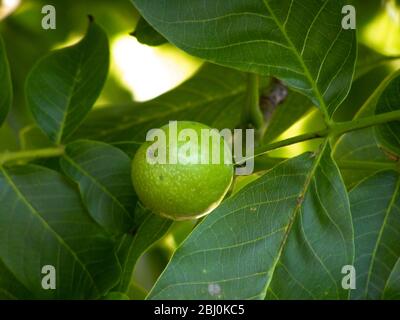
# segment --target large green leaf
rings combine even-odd
[[[392,282],[397,278],[396,274],[395,267],[400,258],[400,177],[398,173],[390,171],[377,173],[377,174],[363,181],[350,192],[350,196],[351,206],[355,236],[355,266],[357,277],[356,290],[352,290],[351,297],[355,299],[380,299],[385,296],[390,277]],[[395,295],[394,288],[395,283],[391,283],[390,287],[391,292],[387,294],[389,298]],[[400,295],[400,290],[395,294]]]
[[[347,185],[352,187],[367,176],[371,175],[394,163],[382,150],[379,145],[374,128],[367,128],[348,133],[342,136],[337,142],[334,148],[334,157],[337,162],[344,165],[342,172]],[[396,80],[400,75],[400,71],[396,71],[388,76],[379,86],[370,98],[369,98],[356,115],[354,119],[371,116],[375,115],[375,109],[380,98],[392,81]]]
[[[376,131],[379,143],[382,147],[399,156],[400,156],[400,120],[395,122],[387,123],[387,124],[376,127]],[[382,94],[377,104],[376,109],[376,114],[386,113],[393,111],[400,110],[400,75],[393,79]]]
[[[76,133],[75,137],[115,142],[128,141],[144,141],[148,130],[153,128],[157,128],[167,123],[171,120],[189,120],[198,121],[219,129],[236,127],[241,119],[241,113],[246,97],[246,76],[240,72],[214,65],[206,65],[193,77],[177,88],[153,100],[128,106],[106,108],[93,111],[84,124]]]
[[[36,166],[29,165],[10,168],[0,168],[0,259],[9,272],[18,280],[14,288],[23,287],[31,292],[31,298],[64,298],[68,299],[95,298],[102,296],[118,281],[120,269],[115,253],[114,243],[89,216],[83,206],[78,193],[61,175],[54,171]],[[51,265],[56,268],[56,290],[43,290],[41,285],[42,277],[41,270],[44,265]],[[1,277],[8,275],[2,273]]]
[[[2,38],[0,34],[0,93],[1,91],[0,98],[0,127],[7,116],[11,106],[12,100],[12,87],[9,66],[5,48]]]
[[[108,71],[109,57],[108,39],[104,31],[95,23],[91,21],[86,35],[77,45],[58,50],[43,58],[36,64],[27,78],[26,91],[27,100],[34,118],[41,129],[56,143],[66,140],[70,135],[80,124],[92,107],[99,95],[106,79]]]
[[[279,164],[260,178],[247,186],[227,200],[199,224],[192,233],[176,251],[171,261],[150,294],[150,299],[346,299],[349,292],[341,288],[342,266],[353,263],[353,232],[348,197],[338,169],[331,158],[329,145],[324,143],[323,150],[317,155],[307,153]]]
[[[135,266],[138,260],[145,251],[158,240],[162,238],[169,229],[173,221],[152,213],[145,209],[138,206],[138,210],[144,211],[141,214],[143,219],[138,228],[134,234],[126,234],[121,237],[118,248],[118,257],[122,266],[122,273],[120,282],[116,288],[118,291],[127,292],[128,289],[131,282]]]
[[[275,76],[307,96],[330,117],[346,96],[350,88],[356,59],[356,30],[345,30],[342,26],[342,8],[345,3],[341,0],[238,0],[217,2],[213,0],[195,0],[191,1],[179,0],[160,1],[156,0],[132,0],[135,5],[144,18],[171,43],[193,55],[227,66],[246,71]]]
[[[60,160],[61,167],[66,174],[78,184],[84,202],[89,212],[94,219],[109,232],[113,234],[118,234],[131,231],[133,226],[133,215],[137,199],[131,181],[131,160],[124,152],[117,148],[100,142],[88,141],[77,141],[67,145],[64,156]]]

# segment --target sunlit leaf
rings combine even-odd
[[[41,59],[33,68],[27,79],[26,92],[28,104],[39,127],[56,143],[66,140],[80,124],[88,113],[98,97],[104,84],[108,72],[109,56],[108,40],[104,31],[95,23],[91,21],[86,36],[76,45],[55,51]]]
[[[330,116],[346,96],[350,88],[356,59],[356,30],[345,30],[342,26],[342,8],[345,3],[340,0],[242,0],[220,2],[216,3],[215,0],[196,0],[188,2],[184,0],[171,0],[167,3],[159,0],[132,0],[143,17],[170,42],[189,53],[216,63],[246,71],[275,76],[283,81],[288,85],[309,97],[315,105],[319,106],[326,115]]]

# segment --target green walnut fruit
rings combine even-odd
[[[209,127],[197,122],[180,121],[178,122],[171,122],[161,128],[155,133],[152,141],[145,142],[138,150],[133,160],[132,167],[132,181],[137,194],[143,205],[154,212],[166,217],[176,220],[194,219],[206,215],[219,205],[229,188],[233,178],[233,167],[230,149],[226,142],[217,130],[213,130]]]

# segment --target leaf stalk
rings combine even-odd
[[[276,142],[256,148],[253,156],[242,159],[237,165],[240,165],[244,163],[248,160],[262,155],[267,153],[270,151],[305,141],[333,136],[342,135],[349,132],[387,123],[395,121],[400,121],[400,109],[395,111],[376,115],[344,122],[333,122],[324,129],[304,134],[280,141]]]
[[[330,136],[335,136],[344,134],[353,131],[362,129],[395,121],[400,121],[400,110],[390,112],[344,122],[334,122],[329,126],[324,129],[304,134],[280,141],[259,147],[255,149],[254,156],[245,158],[235,164],[238,165],[243,164],[248,160],[262,155],[267,153],[270,151],[302,142],[320,138],[326,138]],[[27,150],[12,152],[7,152],[0,154],[0,165],[10,162],[27,160],[31,160],[39,158],[45,158],[58,157],[63,155],[65,150],[65,146],[56,146],[58,147],[31,150]],[[254,94],[253,99],[256,95],[258,100],[258,87],[256,87],[257,95]],[[261,111],[259,109],[257,104],[257,109],[262,117]],[[254,82],[259,80],[256,80],[252,77]],[[255,111],[252,115],[256,115]]]
[[[400,110],[396,110],[391,112],[379,114],[373,116],[362,118],[356,119],[351,121],[343,122],[336,122],[331,125],[331,130],[330,135],[340,135],[348,132],[362,129],[391,122],[396,121],[400,121]]]
[[[245,108],[243,114],[243,123],[246,123],[250,122],[257,130],[261,130],[264,126],[264,118],[262,112],[260,108],[259,99],[259,75],[250,73],[247,76],[247,99]]]
[[[63,155],[65,150],[64,146],[57,146],[59,147],[30,150],[26,150],[13,152],[7,152],[0,154],[0,167],[6,163],[10,162],[27,160],[31,160],[39,158],[46,158],[57,157]]]

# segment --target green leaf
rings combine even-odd
[[[0,259],[0,300],[8,300],[25,299],[29,299],[31,296],[30,292],[23,286],[7,268]]]
[[[387,56],[383,55],[368,47],[364,45],[360,44],[358,48],[358,56],[354,78],[357,79],[368,73],[370,71],[384,64],[389,63],[395,60],[399,60],[400,56]]]
[[[392,272],[389,278],[385,289],[384,296],[385,299],[393,299],[400,300],[400,259],[399,259],[396,264],[392,271]]]
[[[18,136],[19,136],[20,146],[22,150],[30,150],[42,148],[54,147],[54,144],[42,130],[35,125],[31,124],[26,126],[20,130]]]
[[[22,286],[31,292],[31,298],[84,299],[89,299],[101,297],[118,281],[120,269],[114,250],[114,243],[88,215],[81,202],[78,192],[57,172],[37,166],[28,165],[9,168],[0,168],[0,259],[9,272],[18,280],[14,287]],[[43,290],[41,283],[43,276],[41,270],[44,265],[51,265],[55,267],[56,273],[56,290]]]
[[[158,46],[167,43],[167,40],[150,25],[146,20],[141,17],[138,22],[135,30],[132,34],[140,43],[151,46]]]
[[[214,0],[197,0],[188,2],[183,0],[171,0],[167,3],[157,0],[132,0],[143,17],[170,42],[191,54],[222,65],[256,73],[275,76],[292,88],[309,97],[327,116],[331,116],[347,95],[351,85],[356,59],[356,30],[343,30],[342,23],[343,16],[341,12],[345,2],[340,0],[242,0],[218,2]]]
[[[371,71],[355,79],[352,84],[352,87],[347,97],[340,106],[339,106],[334,115],[333,120],[339,122],[344,121],[348,121],[353,119],[359,111],[361,107],[365,104],[379,86],[385,79],[389,75],[393,72],[393,67],[388,64],[382,64]]]
[[[41,59],[33,68],[27,79],[26,90],[27,102],[38,125],[54,142],[59,143],[66,140],[81,123],[97,99],[102,89],[108,73],[109,57],[108,39],[104,31],[95,23],[91,21],[86,36],[76,45],[58,50]]]
[[[137,284],[133,282],[132,281],[127,292],[128,297],[129,295],[130,300],[145,300],[147,294],[146,290],[141,287]]]
[[[60,160],[61,167],[65,174],[78,184],[83,201],[92,217],[96,221],[108,231],[113,234],[119,234],[131,231],[133,226],[133,216],[137,198],[134,191],[131,180],[131,160],[124,152],[119,149],[101,142],[87,141],[77,141],[67,145],[64,156]]]
[[[114,142],[127,141],[135,141],[144,142],[148,129],[158,128],[172,120],[189,120],[201,122],[218,129],[229,128],[234,128],[240,123],[242,110],[246,97],[246,76],[241,72],[214,65],[207,64],[193,77],[177,88],[153,100],[128,106],[112,107],[95,110],[90,114],[87,120],[73,137]]]
[[[252,182],[258,179],[259,179],[262,174],[258,173],[253,173],[255,174],[244,176],[236,176],[233,182],[233,184],[231,188],[231,195],[233,195],[238,192],[242,189],[247,185]]]
[[[4,125],[0,127],[0,152],[5,152],[18,150],[20,148],[19,145],[15,132],[9,123],[4,123]]]
[[[172,220],[167,219],[155,214],[153,214],[144,208],[138,207],[138,210],[143,211],[139,214],[142,216],[143,220],[135,234],[126,234],[121,237],[118,248],[118,255],[122,268],[122,273],[120,282],[116,288],[116,290],[123,292],[127,292],[133,276],[134,268],[138,260],[147,249],[166,234],[172,224]]]
[[[353,232],[348,197],[338,169],[331,158],[329,145],[325,142],[322,151],[317,155],[307,153],[279,164],[263,176],[247,186],[227,200],[200,223],[174,254],[173,258],[149,295],[153,299],[346,299],[349,292],[341,288],[342,266],[353,263]]]
[[[350,189],[364,178],[390,166],[394,163],[381,149],[378,143],[374,128],[367,128],[348,133],[342,136],[335,145],[333,153],[335,160],[341,165],[343,177]],[[375,109],[380,98],[383,93],[393,80],[400,76],[400,71],[396,71],[388,76],[379,86],[358,112],[354,118],[356,119],[375,115]],[[345,165],[350,167],[346,170]]]
[[[400,121],[397,121],[378,126],[375,128],[379,144],[385,149],[398,156],[400,156]],[[391,81],[385,89],[380,98],[377,104],[376,109],[376,114],[386,113],[393,111],[400,110],[400,75]]]
[[[388,285],[390,276],[392,282],[396,276],[395,267],[400,258],[400,235],[398,230],[400,230],[400,177],[396,172],[388,171],[378,173],[371,177],[364,180],[351,191],[349,195],[351,204],[355,237],[355,266],[357,277],[356,286],[356,290],[352,290],[351,295],[352,299],[382,299],[386,293],[386,289]],[[395,295],[393,291],[393,284],[389,285],[391,292],[387,293],[389,297]],[[396,294],[400,295],[400,289]]]
[[[135,154],[141,145],[142,144],[141,142],[127,141],[123,141],[119,142],[116,142],[112,144],[115,148],[116,147],[121,150],[125,153],[131,158],[133,158]]]
[[[11,107],[13,91],[12,90],[12,85],[8,61],[5,48],[2,38],[0,34],[0,93],[1,91],[0,98],[0,127],[6,118]]]
[[[129,296],[126,295],[126,294],[119,292],[109,292],[104,298],[104,300],[130,300]]]

